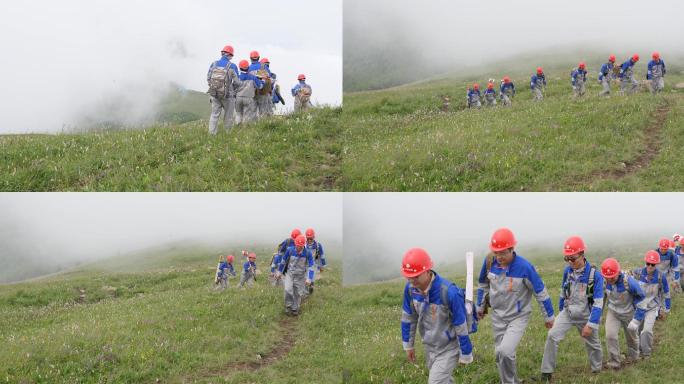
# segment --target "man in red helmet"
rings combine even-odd
[[[208,93],[210,96],[210,100],[212,109],[209,121],[209,133],[214,135],[218,133],[218,121],[222,111],[224,114],[224,127],[228,132],[234,124],[235,106],[235,100],[237,89],[239,85],[238,77],[239,75],[237,66],[231,62],[234,52],[233,46],[227,45],[221,51],[221,58],[211,63],[207,75],[207,80],[209,87]]]
[[[275,279],[277,269],[282,259],[286,252],[289,247],[294,247],[294,242],[297,237],[302,234],[300,229],[296,228],[291,231],[291,235],[280,243],[276,248],[271,261],[271,276],[273,280],[273,285],[277,285],[280,283],[280,279]]]
[[[543,101],[543,90],[547,85],[544,72],[542,67],[538,67],[535,74],[532,75],[530,85],[533,96],[534,101]]]
[[[541,368],[542,376],[542,381],[550,381],[556,366],[556,358],[559,344],[569,330],[574,327],[579,331],[585,343],[592,372],[600,372],[602,365],[602,349],[599,337],[599,328],[603,305],[604,295],[604,281],[600,272],[585,259],[585,242],[578,236],[572,236],[566,240],[563,251],[565,260],[568,264],[564,270],[559,305],[559,314],[547,336]]]
[[[652,60],[648,62],[647,80],[650,80],[651,88],[652,93],[657,93],[663,90],[664,86],[664,77],[666,73],[665,63],[660,57],[659,51],[652,54]]]
[[[458,363],[469,364],[473,361],[471,341],[469,335],[472,330],[468,323],[468,316],[463,290],[453,283],[437,274],[432,268],[432,260],[423,248],[412,248],[403,257],[401,270],[402,274],[407,280],[404,290],[403,306],[401,321],[401,330],[403,347],[410,362],[416,362],[416,356],[414,348],[416,329],[420,330],[425,352],[426,365],[429,372],[428,384],[454,383],[452,373]]]
[[[611,80],[615,79],[614,70],[614,64],[616,59],[615,55],[610,54],[608,61],[602,65],[599,73],[598,80],[602,84],[603,90],[599,94],[599,96],[605,96],[609,95],[611,91],[610,82]]]
[[[660,255],[660,261],[657,266],[658,270],[667,277],[668,282],[672,291],[677,292],[681,290],[680,283],[680,271],[679,258],[676,254],[673,246],[674,242],[667,238],[660,238],[659,245],[655,251]]]
[[[311,105],[311,101],[312,89],[310,85],[306,83],[306,76],[303,74],[299,74],[297,79],[298,83],[293,87],[291,91],[292,95],[295,99],[295,103],[294,107],[296,112],[307,111]]]
[[[571,73],[571,82],[575,98],[582,97],[585,93],[586,89],[585,87],[587,71],[586,69],[586,65],[584,62],[580,62],[578,68],[573,69]]]
[[[478,280],[479,286],[477,294],[477,312],[479,320],[484,317],[488,306],[492,309],[492,325],[495,344],[495,357],[501,383],[521,383],[517,376],[516,357],[517,347],[527,327],[532,310],[532,296],[536,299],[542,311],[546,327],[551,328],[554,323],[554,312],[552,302],[543,282],[532,264],[515,252],[516,240],[511,230],[507,228],[499,228],[492,236],[489,245],[491,252],[484,260]]]
[[[310,250],[306,248],[306,240],[305,236],[300,234],[295,238],[294,247],[289,247],[285,253],[280,263],[276,277],[279,278],[281,274],[284,276],[284,298],[286,315],[291,316],[298,316],[302,298],[305,296],[307,288],[313,280],[314,276],[314,262],[312,254]]]
[[[634,362],[639,359],[639,341],[637,332],[640,324],[644,319],[648,302],[644,300],[645,295],[638,282],[631,276],[625,274],[621,270],[619,262],[613,258],[608,258],[601,264],[601,273],[605,280],[605,293],[607,301],[607,313],[605,322],[606,336],[606,343],[608,354],[606,368],[619,369],[622,365],[618,338],[619,328],[623,327],[628,350],[628,359],[625,363]]]
[[[620,70],[618,77],[620,78],[621,82],[621,92],[629,94],[636,92],[639,83],[635,80],[634,73],[634,66],[639,59],[639,54],[634,54],[631,58],[626,61],[621,65]]]
[[[473,83],[472,87],[468,88],[466,97],[467,103],[467,108],[474,108],[479,109],[481,106],[481,94],[479,88],[479,83]]]
[[[494,83],[492,82],[488,82],[487,87],[487,88],[484,93],[483,98],[485,102],[485,106],[489,107],[493,107],[497,104],[496,100],[497,96],[496,91],[494,88]]]
[[[239,78],[239,87],[236,94],[236,119],[238,124],[245,123],[249,123],[257,120],[256,91],[264,87],[264,82],[254,74],[249,73],[249,64],[246,60],[242,60],[239,64],[240,73]]]
[[[260,118],[273,115],[273,105],[272,101],[273,83],[273,75],[270,69],[270,62],[268,58],[262,58],[259,62],[260,68],[254,72],[259,77],[264,81],[264,87],[256,92],[257,116]]]
[[[502,102],[504,106],[512,106],[512,99],[515,94],[515,87],[509,76],[504,76],[501,82],[500,87],[500,97]]]
[[[307,247],[311,250],[314,257],[315,262],[317,271],[320,272],[324,271],[327,263],[326,263],[324,251],[322,246],[319,241],[316,240],[315,232],[313,228],[308,228],[305,232],[307,243]],[[318,274],[316,274],[316,278],[318,278]]]
[[[659,253],[653,250],[649,250],[644,257],[645,267],[636,269],[631,273],[638,281],[645,295],[646,309],[643,323],[641,324],[640,341],[640,353],[642,357],[646,359],[650,357],[652,351],[653,341],[653,329],[656,319],[664,320],[667,313],[669,313],[671,308],[671,302],[669,286],[666,276],[658,270],[657,266],[661,262]]]
[[[257,257],[255,253],[252,252],[248,254],[248,261],[244,263],[243,268],[243,272],[241,276],[241,279],[238,285],[238,288],[244,287],[246,282],[250,287],[256,282],[257,268],[256,261]]]

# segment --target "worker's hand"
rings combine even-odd
[[[406,350],[407,358],[408,361],[412,363],[415,363],[416,361],[415,353],[415,349],[408,349],[410,350]]]
[[[311,280],[307,279],[305,281],[305,285],[308,286],[312,285],[311,284]]]
[[[283,275],[278,271],[276,272],[275,273],[275,278],[278,279]]]
[[[658,317],[659,320],[663,320],[663,322],[666,318],[667,314],[665,312],[661,312]]]
[[[484,319],[485,315],[484,311],[477,311],[477,316],[478,320],[480,320]]]
[[[551,329],[553,327],[554,323],[554,319],[552,319],[550,320],[545,322],[545,325],[546,329]]]
[[[632,319],[627,327],[629,331],[634,332],[635,332],[638,330],[640,323],[641,322],[635,319]]]
[[[473,362],[473,358],[472,351],[469,355],[460,354],[459,359],[459,363],[466,365],[470,364]]]
[[[674,281],[672,283],[672,289],[677,292],[680,290],[680,284],[678,282]]]
[[[320,267],[319,270],[320,272],[324,272],[325,271],[325,267]]]
[[[585,325],[583,329],[582,330],[581,334],[583,338],[587,338],[592,335],[593,330],[589,325]]]

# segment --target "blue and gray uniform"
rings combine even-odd
[[[250,286],[254,285],[255,280],[257,267],[255,262],[248,261],[243,264],[243,270],[240,281],[238,287],[242,287],[246,282]]]
[[[314,240],[310,243],[307,241],[306,247],[311,250],[313,255],[317,271],[320,271],[320,267],[325,267],[327,263],[326,262],[323,248],[321,244],[316,240]]]
[[[604,89],[600,92],[599,96],[609,95],[611,90],[610,87],[610,81],[615,78],[613,70],[614,64],[610,62],[605,63],[602,65],[598,76],[598,80]]]
[[[667,277],[668,282],[670,285],[674,281],[679,282],[681,277],[679,261],[679,258],[676,254],[676,250],[669,249],[663,253],[659,248],[654,250],[660,255],[660,263],[656,265],[656,268]]]
[[[543,88],[545,88],[547,84],[546,81],[545,76],[542,72],[542,74],[535,74],[531,76],[530,87],[535,101],[539,101],[543,100]]]
[[[495,89],[491,89],[487,88],[484,93],[484,98],[486,107],[487,106],[496,106],[497,102],[496,101],[496,93]]]
[[[620,272],[615,283],[610,285],[606,280],[605,291],[608,307],[605,324],[606,330],[606,343],[608,354],[608,366],[612,368],[619,368],[621,363],[618,338],[619,328],[623,328],[625,335],[629,359],[635,361],[639,356],[639,347],[638,328],[645,317],[647,303],[645,299],[645,295],[638,282],[632,277]]]
[[[592,329],[591,335],[584,339],[591,367],[592,372],[599,372],[602,367],[602,348],[599,339],[599,325],[602,311],[604,296],[604,279],[600,273],[586,261],[584,267],[576,270],[567,265],[564,271],[559,302],[559,313],[552,328],[548,333],[541,368],[541,373],[551,373],[555,370],[558,345],[572,327],[576,327],[580,332],[586,325]],[[593,286],[593,293],[590,291]]]
[[[681,261],[683,260],[684,250],[679,244],[675,249],[675,255],[677,258],[677,263],[680,267],[680,278],[679,283],[681,289],[682,284],[684,281],[684,277],[682,277],[681,270]]]
[[[273,113],[273,104],[271,99],[272,87],[272,80],[269,86],[268,92],[264,94],[259,94],[258,91],[256,95],[257,115],[259,119],[265,116],[271,116]],[[267,73],[269,78],[273,76],[268,65],[264,63],[254,62],[250,66],[248,70],[250,74],[257,75],[258,71],[264,69]]]
[[[495,343],[495,357],[501,383],[519,383],[516,366],[516,350],[529,321],[532,309],[532,296],[537,300],[546,322],[554,320],[554,311],[551,299],[542,280],[533,265],[527,260],[513,252],[513,261],[506,267],[501,267],[495,257],[491,263],[491,269],[487,272],[487,259],[485,258],[478,280],[479,286],[477,293],[477,312],[483,312],[485,300],[488,296],[491,307],[492,324]]]
[[[293,87],[291,91],[292,96],[295,98],[295,112],[302,111],[306,111],[311,105],[310,98],[312,93],[312,89],[310,85],[306,84],[305,80],[299,80],[298,84]]]
[[[278,253],[274,253],[270,269],[271,275],[271,284],[274,286],[282,286],[283,284],[283,280],[275,275],[275,274],[282,259],[282,255]]]
[[[401,321],[401,332],[404,351],[414,349],[416,329],[419,330],[425,350],[426,365],[429,371],[428,383],[432,384],[441,383],[453,383],[452,373],[458,363],[459,355],[472,357],[472,345],[469,335],[464,297],[461,291],[456,285],[432,271],[433,277],[425,293],[407,283],[404,290],[403,307]]]
[[[649,277],[647,268],[643,267],[634,270],[632,274],[638,281],[641,288],[645,295],[644,299],[646,312],[644,318],[641,328],[640,339],[640,346],[641,354],[646,357],[651,355],[653,343],[653,328],[660,311],[664,311],[665,313],[669,313],[671,306],[671,302],[669,286],[666,276],[656,268],[653,273]]]
[[[286,310],[290,311],[294,313],[298,313],[302,297],[306,296],[306,281],[312,282],[314,278],[314,261],[313,256],[310,250],[304,247],[298,252],[295,246],[287,248],[278,268],[280,273],[284,273],[284,294]]]
[[[237,123],[248,123],[257,120],[256,90],[263,88],[264,83],[254,75],[242,70],[238,78],[240,83],[239,87],[237,91],[236,106]]]
[[[218,264],[216,272],[216,280],[219,284],[221,289],[227,288],[228,276],[237,276],[234,270],[233,265],[225,261],[223,261]]]
[[[621,90],[623,93],[626,92],[629,94],[634,93],[637,89],[638,84],[634,76],[634,63],[631,58],[630,58],[621,65],[620,70],[618,76],[621,82]]]
[[[572,71],[571,76],[571,82],[573,89],[575,97],[580,97],[584,95],[586,89],[585,86],[587,71],[584,69],[577,68]]]
[[[656,93],[662,91],[664,87],[664,77],[666,73],[666,69],[664,61],[660,58],[659,61],[652,60],[648,63],[647,80],[651,80],[651,89],[653,93]]]
[[[472,88],[469,88],[467,92],[467,107],[470,108],[480,108],[481,106],[481,95],[479,90],[480,89],[476,90]]]
[[[210,100],[212,109],[209,121],[209,131],[212,135],[217,133],[218,121],[223,110],[224,114],[224,128],[229,131],[232,127],[234,122],[235,108],[235,100],[237,88],[239,87],[238,70],[236,65],[230,61],[230,56],[226,54],[222,56],[219,60],[212,62],[207,73],[207,82],[211,88],[211,80],[212,74],[216,68],[220,68],[227,69],[225,83],[225,91],[223,95],[210,95]]]
[[[282,103],[280,104],[285,105],[285,101],[280,92],[280,87],[278,83],[277,85],[276,74],[274,73],[271,74],[272,82],[272,103],[275,104]]]
[[[513,83],[513,82],[506,83],[502,81],[500,87],[500,97],[505,107],[506,106],[510,106],[512,97],[515,95],[515,87]]]

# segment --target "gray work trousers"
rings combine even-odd
[[[581,331],[587,323],[587,319],[572,320],[564,308],[555,320],[552,329],[548,332],[541,368],[541,373],[552,373],[555,369],[556,365],[558,345],[570,329],[574,327]],[[587,351],[592,372],[599,372],[602,367],[602,349],[599,337],[599,333],[598,329],[592,329],[592,333],[588,338],[584,338],[585,346]]]
[[[454,384],[452,374],[457,365],[460,353],[459,348],[452,348],[441,351],[434,351],[427,346],[425,346],[425,355],[426,363],[429,373],[428,384]]]
[[[663,90],[664,86],[664,78],[662,77],[656,77],[651,80],[651,89],[652,93],[657,93]]]
[[[501,384],[516,384],[520,382],[517,376],[516,359],[516,350],[528,324],[530,315],[521,316],[508,322],[498,319],[496,315],[492,314],[492,324],[495,343],[495,357]]]
[[[250,123],[257,120],[257,111],[256,100],[252,97],[239,97],[239,95],[236,99],[236,103],[235,107],[236,111],[236,124],[246,123]]]
[[[606,75],[601,81],[601,84],[603,89],[599,94],[599,96],[605,96],[610,94],[611,90],[610,84],[610,80],[609,80]]]
[[[211,108],[211,113],[209,121],[209,133],[215,135],[218,131],[218,124],[221,113],[224,112],[224,129],[229,132],[232,127],[234,122],[235,108],[235,97],[229,97],[221,99],[210,96]]]
[[[638,83],[633,76],[623,76],[620,83],[622,92],[627,94],[631,94],[637,91]]]
[[[502,96],[502,102],[504,106],[511,106],[512,104],[511,99],[508,95],[504,93]]]
[[[639,358],[639,341],[637,331],[631,331],[627,328],[633,317],[633,313],[625,315],[619,315],[609,309],[607,311],[605,326],[606,334],[606,343],[608,355],[607,363],[619,366],[621,362],[620,356],[618,335],[620,327],[622,327],[624,331],[628,350],[628,355],[630,359],[635,360]]]
[[[293,275],[287,272],[284,276],[283,286],[284,284],[284,300],[286,309],[293,311],[299,311],[301,301],[305,294],[306,288],[305,282],[306,278],[305,274],[297,274]]]
[[[532,89],[533,96],[533,100],[535,101],[539,101],[543,100],[543,93],[541,89],[542,88],[536,87]]]
[[[644,320],[641,325],[639,339],[640,349],[642,356],[647,357],[651,355],[653,344],[653,330],[655,322],[659,312],[659,308],[655,308],[647,312],[646,312]]]
[[[261,118],[273,115],[273,107],[272,96],[267,94],[268,95],[257,95],[256,97],[258,113],[258,117]]]
[[[575,97],[580,97],[584,95],[586,90],[584,82],[577,82],[573,88]]]
[[[245,273],[243,272],[241,276],[240,283],[239,281],[238,287],[242,287],[247,283],[250,287],[254,285],[255,279],[254,275],[250,273]]]

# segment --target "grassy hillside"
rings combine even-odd
[[[377,91],[346,93],[344,111],[340,124],[344,127],[342,176],[338,185],[345,191],[495,191],[626,190],[670,191],[684,189],[684,178],[680,176],[684,162],[679,153],[684,141],[680,132],[684,122],[684,90],[673,88],[674,84],[684,82],[684,68],[670,62],[665,92],[655,98],[645,91],[628,97],[615,94],[609,98],[598,98],[600,86],[595,79],[601,60],[587,62],[591,78],[588,82],[587,96],[579,100],[572,99],[569,74],[574,62],[556,63],[546,67],[548,86],[544,103],[533,103],[529,88],[529,78],[539,59],[494,65],[490,71],[467,72],[434,80]],[[500,79],[505,73],[510,75],[518,90],[512,108],[465,110],[466,87],[476,81],[484,87],[488,78]],[[451,97],[451,107],[447,112],[440,111],[444,95]],[[643,80],[645,63],[639,62],[637,78]]]
[[[353,313],[345,326],[345,369],[344,374],[347,383],[426,383],[428,373],[424,365],[423,346],[416,337],[417,364],[407,362],[401,341],[400,321],[405,279],[378,283],[345,287],[344,309]],[[577,332],[571,330],[559,346],[557,369],[554,375],[554,383],[668,383],[681,382],[681,367],[684,362],[681,353],[679,331],[684,325],[684,298],[682,294],[673,296],[673,310],[665,322],[656,322],[656,341],[654,356],[663,356],[641,361],[619,371],[604,370],[601,374],[591,374],[583,341]],[[491,319],[488,315],[479,325],[478,333],[472,335],[475,363],[458,367],[454,376],[457,382],[470,383],[498,383],[498,373],[494,358],[494,345],[491,327]],[[517,349],[518,376],[522,379],[538,378],[547,332],[537,303],[533,301],[533,310],[529,325]],[[564,265],[562,258],[556,254],[546,254],[542,259],[533,259],[554,303],[554,310],[558,310],[558,298]],[[465,282],[465,276],[460,266],[436,270],[463,287]],[[641,266],[640,258],[617,256],[622,262],[623,268]],[[601,333],[605,361],[607,354],[605,347],[605,330],[602,322]],[[603,257],[588,255],[591,262],[599,265]],[[620,337],[621,353],[627,351],[622,331]],[[477,273],[481,264],[481,259],[476,268]]]
[[[330,259],[333,268],[316,284],[317,290],[305,303],[298,319],[284,317],[282,290],[269,285],[264,274],[260,275],[254,288],[237,290],[237,279],[230,279],[231,288],[223,292],[213,291],[213,277],[216,264],[216,253],[176,249],[132,263],[130,259],[114,259],[64,274],[13,285],[0,286],[0,337],[3,347],[0,351],[0,383],[92,383],[115,382],[212,383],[258,383],[339,382],[341,369],[340,348],[341,330],[330,320],[340,316],[339,293],[341,279],[339,255],[331,254]],[[260,256],[257,265],[264,273],[271,258]],[[270,250],[256,249],[258,255],[268,255]],[[238,249],[228,250],[238,255]]]
[[[208,135],[207,120],[199,120],[181,124],[161,125],[145,129],[56,135],[16,135],[0,136],[0,190],[5,191],[316,191],[337,189],[336,182],[340,174],[339,163],[340,149],[338,120],[342,109],[323,108],[314,110],[310,115],[295,114],[284,117],[276,117],[214,136]]]

